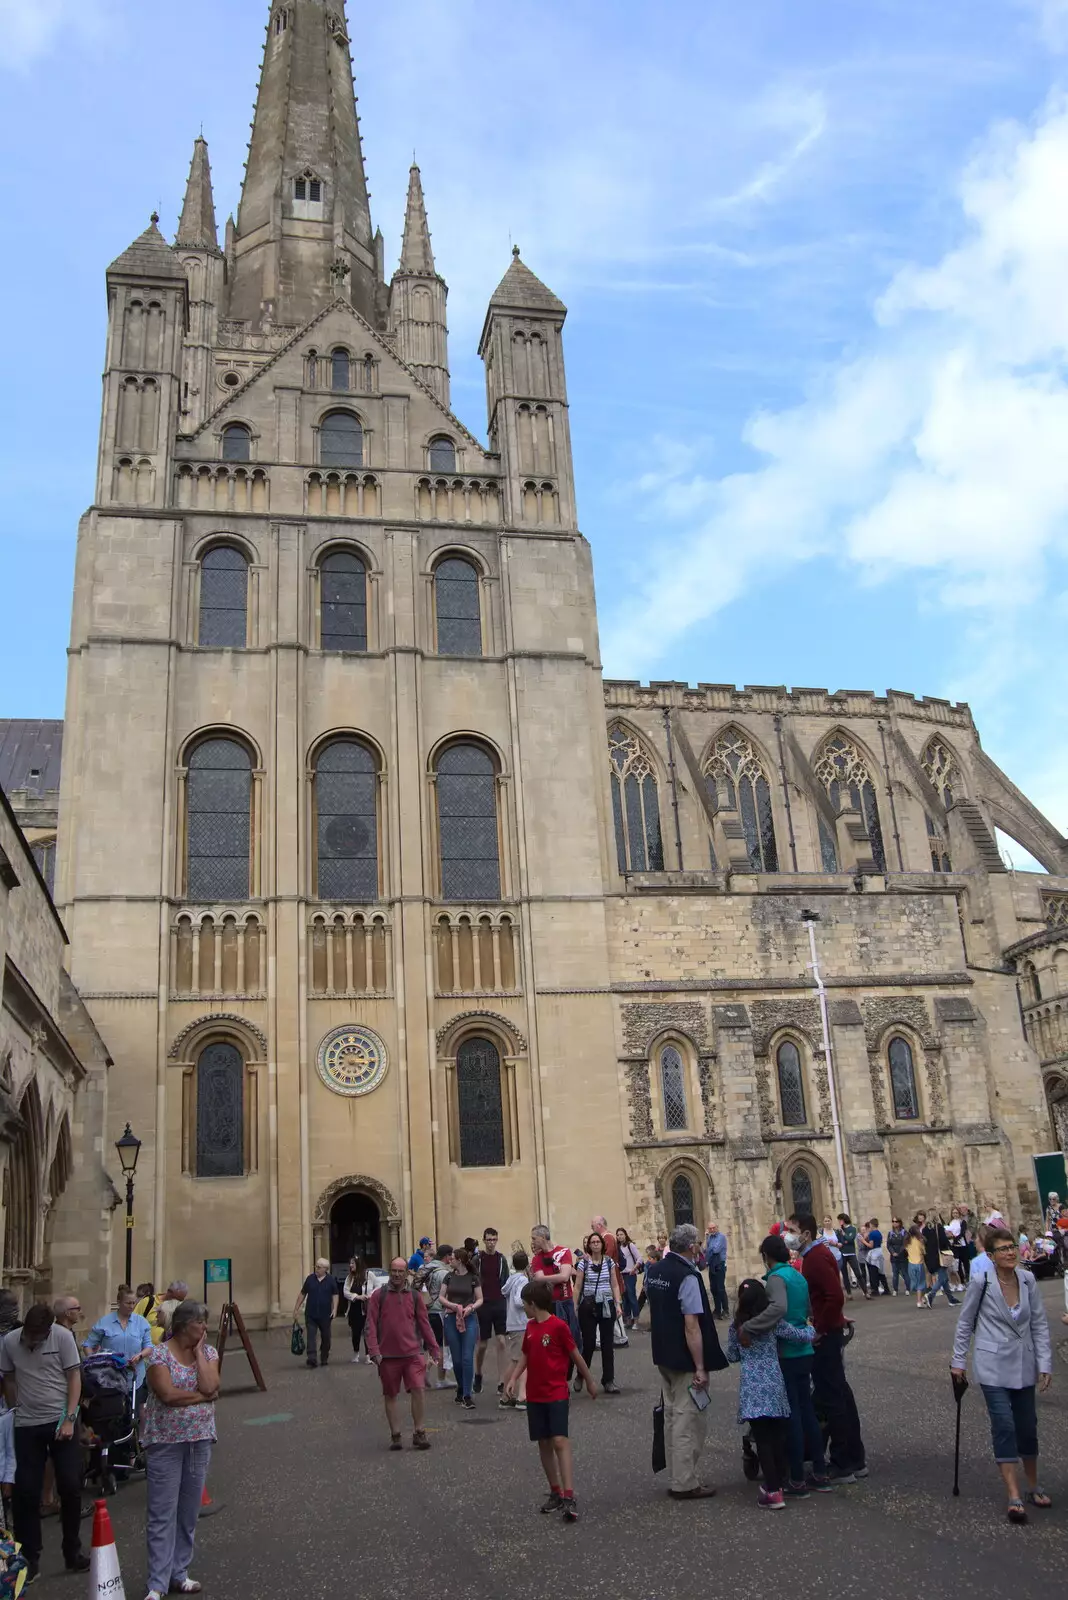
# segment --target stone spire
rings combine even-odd
[[[407,204],[399,267],[399,272],[408,272],[423,276],[434,276],[436,272],[421,182],[420,170],[414,160],[410,170]]]
[[[302,325],[341,293],[372,323],[376,322],[376,268],[369,202],[355,99],[344,0],[271,0],[255,114],[235,235],[235,260],[229,312],[234,319]]]
[[[201,134],[195,141],[188,183],[175,243],[179,246],[201,250],[218,251],[218,242],[211,175],[207,143]]]

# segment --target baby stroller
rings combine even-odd
[[[133,1375],[122,1357],[109,1353],[87,1356],[83,1363],[81,1419],[87,1431],[90,1453],[86,1477],[97,1484],[100,1494],[111,1495],[117,1491],[117,1473],[125,1476],[138,1468],[141,1454],[137,1434],[134,1406]]]

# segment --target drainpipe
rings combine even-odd
[[[802,919],[807,927],[811,958],[809,969],[812,973],[818,997],[821,1021],[823,1044],[828,1071],[829,1092],[836,1161],[843,1208],[847,1214],[851,1213],[846,1175],[843,1144],[830,1033],[826,991],[819,968],[815,937],[815,926],[820,914],[805,910],[802,914]]]
[[[669,772],[671,787],[678,866],[679,870],[683,870],[683,859],[676,771],[673,741],[669,710],[665,707],[663,714],[666,738]]]

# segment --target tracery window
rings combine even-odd
[[[665,868],[660,825],[657,782],[649,755],[635,734],[619,725],[609,731],[612,797],[619,871],[624,875],[630,872],[661,871]]]
[[[251,434],[248,427],[239,423],[227,424],[222,431],[222,460],[233,462],[248,462],[251,456]]]
[[[951,861],[942,827],[929,814],[925,814],[926,828],[928,836],[932,870],[936,872],[948,873],[952,870]]]
[[[501,1062],[497,1048],[488,1038],[467,1038],[458,1048],[456,1062],[457,1116],[459,1136],[459,1164],[463,1167],[504,1166],[506,1161]]]
[[[250,754],[244,745],[232,739],[211,736],[195,746],[188,758],[186,804],[187,820],[186,859],[186,893],[190,900],[211,901],[248,899],[250,880],[251,812],[252,779]]]
[[[672,1226],[677,1227],[687,1224],[695,1224],[695,1206],[693,1185],[689,1177],[683,1173],[677,1173],[672,1181],[671,1194]]]
[[[492,901],[500,899],[500,872],[496,766],[491,756],[482,746],[468,742],[449,745],[439,755],[436,766],[436,783],[442,899]]]
[[[778,866],[770,788],[762,766],[750,741],[740,729],[733,727],[724,731],[717,739],[705,766],[705,774],[710,790],[718,790],[720,798],[729,809],[738,811],[744,832],[750,865],[753,871],[777,872]]]
[[[343,348],[335,348],[331,355],[331,386],[334,391],[348,392],[350,386],[351,365],[349,352]]]
[[[922,765],[932,785],[939,794],[946,810],[964,795],[961,777],[954,756],[942,741],[935,737],[928,741],[922,757]]]
[[[434,596],[438,652],[469,657],[482,657],[482,635],[480,610],[479,573],[471,561],[458,557],[448,557],[440,562],[434,571]]]
[[[886,860],[875,790],[862,755],[855,744],[839,732],[826,741],[814,766],[815,775],[824,784],[836,813],[848,804],[860,813],[870,842],[872,857],[879,872],[886,873]],[[829,831],[821,820],[821,849],[824,859],[825,870],[837,870],[837,849],[834,868],[826,866],[830,841]]]
[[[792,1040],[783,1040],[776,1052],[776,1061],[783,1126],[804,1126],[807,1121],[802,1066],[799,1050]]]
[[[660,1057],[660,1076],[664,1127],[665,1131],[677,1131],[685,1129],[688,1125],[687,1101],[685,1087],[685,1069],[682,1055],[676,1047],[669,1045],[662,1049]]]
[[[888,1049],[888,1061],[890,1074],[894,1116],[898,1120],[917,1120],[920,1114],[919,1102],[911,1044],[898,1034],[890,1039]]]
[[[199,1055],[196,1070],[196,1170],[199,1177],[241,1176],[244,1171],[244,1062],[239,1050],[231,1043],[217,1042],[208,1045]]]
[[[320,565],[320,645],[323,650],[361,652],[367,650],[367,588],[365,563],[353,550],[335,550],[324,557]]]
[[[315,764],[316,894],[322,900],[374,901],[379,893],[377,814],[378,760],[370,748],[356,739],[337,739],[322,748]]]
[[[811,1171],[803,1164],[798,1164],[793,1168],[790,1181],[792,1209],[792,1214],[796,1216],[807,1216],[813,1214],[814,1188]]]
[[[449,437],[438,437],[430,441],[429,452],[429,468],[433,471],[456,472],[456,451],[454,442]]]
[[[198,642],[201,646],[243,648],[247,642],[248,562],[243,552],[232,546],[218,545],[207,551],[202,558],[200,568]]]
[[[335,410],[322,419],[319,434],[320,462],[324,465],[358,467],[363,465],[363,428],[358,418],[350,412]]]

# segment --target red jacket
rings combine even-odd
[[[811,1320],[818,1336],[844,1327],[844,1294],[839,1268],[830,1250],[824,1243],[816,1242],[801,1257],[801,1270],[809,1289],[811,1314]]]
[[[441,1353],[430,1324],[426,1307],[421,1295],[407,1287],[397,1292],[387,1284],[373,1293],[369,1303],[365,1329],[368,1348],[371,1355],[388,1359],[409,1358],[420,1355],[425,1348],[437,1362],[441,1360]]]

